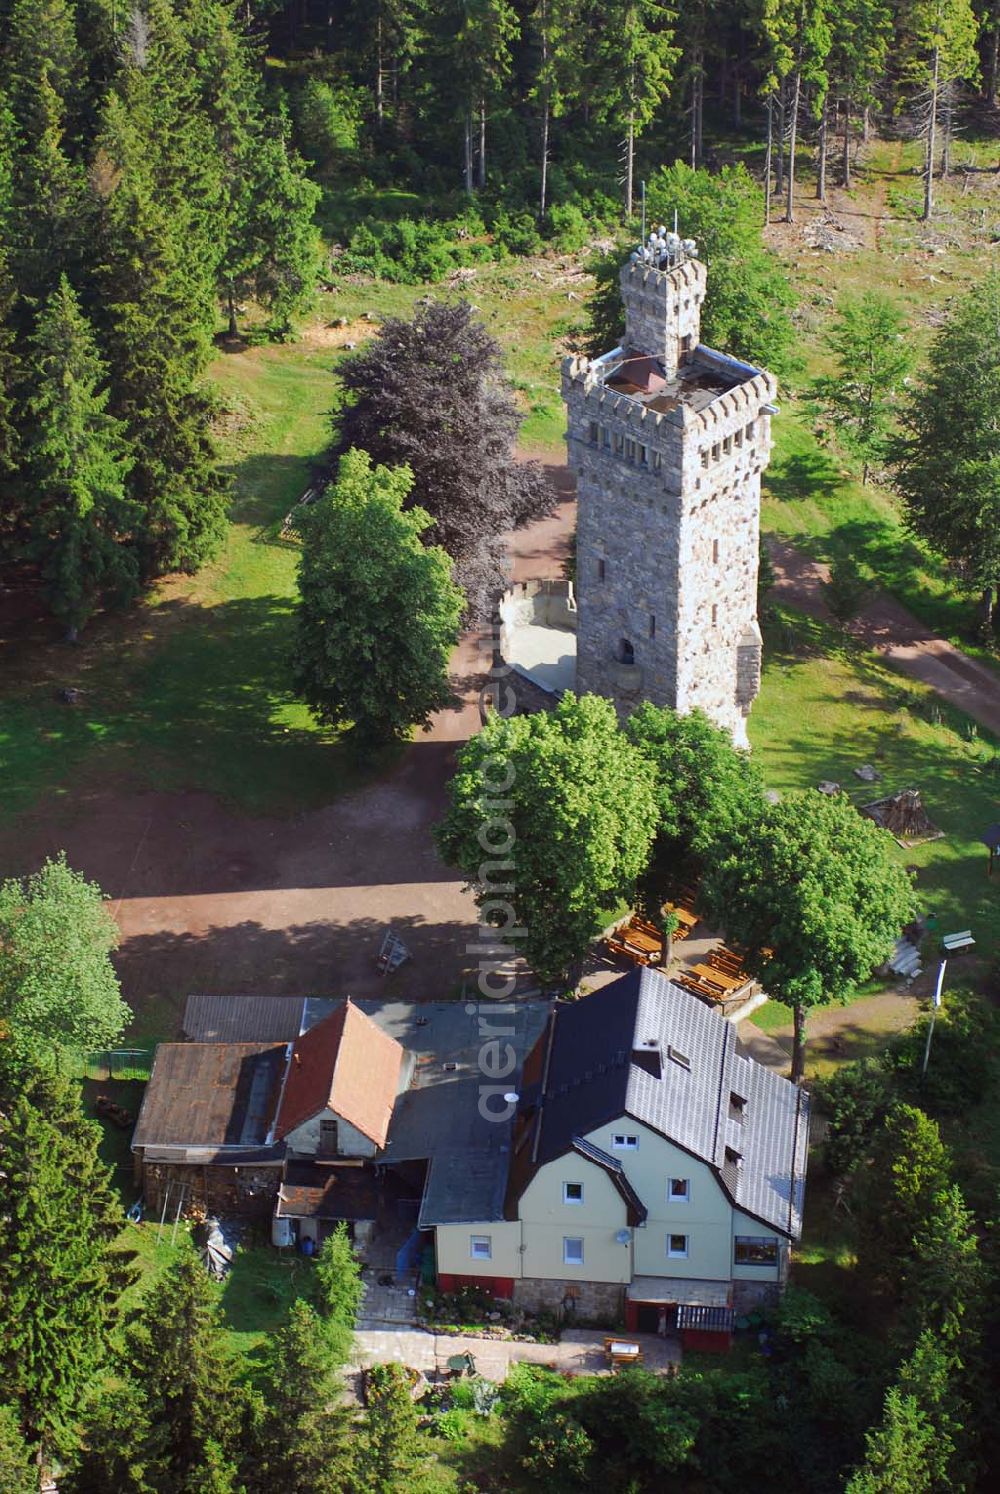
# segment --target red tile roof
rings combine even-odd
[[[277,1136],[282,1139],[302,1124],[326,1110],[343,1119],[380,1147],[384,1145],[398,1088],[404,1050],[349,1000],[296,1040],[277,1122]]]

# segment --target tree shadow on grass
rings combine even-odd
[[[820,450],[810,450],[803,452],[793,452],[775,461],[768,472],[767,489],[774,498],[788,502],[806,499],[824,500],[832,497],[844,484],[836,465],[828,455]]]
[[[261,539],[273,538],[272,529],[281,522],[325,468],[325,459],[321,452],[312,457],[262,453],[248,456],[230,465],[225,471],[233,484],[232,518],[234,522],[258,526]]]

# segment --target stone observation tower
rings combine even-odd
[[[609,696],[624,715],[645,699],[684,712],[699,706],[741,746],[748,745],[746,720],[760,684],[761,638],[756,616],[761,472],[768,463],[776,384],[772,375],[700,344],[700,313],[708,275],[693,242],[661,230],[620,271],[626,327],[622,345],[594,360],[572,356],[563,362],[562,389],[567,408],[569,463],[576,476],[578,499],[575,690]]]

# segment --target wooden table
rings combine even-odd
[[[640,1344],[634,1341],[615,1338],[605,1338],[605,1349],[606,1355],[612,1367],[631,1364],[643,1363],[643,1352]]]
[[[729,975],[719,969],[702,964],[697,964],[689,967],[690,972],[699,978],[705,984],[718,986],[721,991],[731,991],[748,984],[748,976],[737,977]]]

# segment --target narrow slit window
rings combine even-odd
[[[707,469],[709,465],[709,451],[707,447],[702,449],[700,455],[702,468]]]
[[[718,605],[713,603],[712,608],[711,619],[713,628],[717,626],[718,620]]]
[[[656,637],[656,620],[655,615],[650,614],[649,619],[649,635],[651,639]]]
[[[589,439],[592,444],[597,444],[599,439],[599,424],[595,421],[591,421],[589,424]]]
[[[660,471],[662,464],[662,456],[660,452],[654,452],[652,458],[652,466],[654,471]]]
[[[712,555],[713,563],[718,563],[719,559],[719,542],[718,538],[714,538],[712,546]]]
[[[597,577],[599,581],[604,581],[606,577],[606,563],[604,559],[597,559]]]

